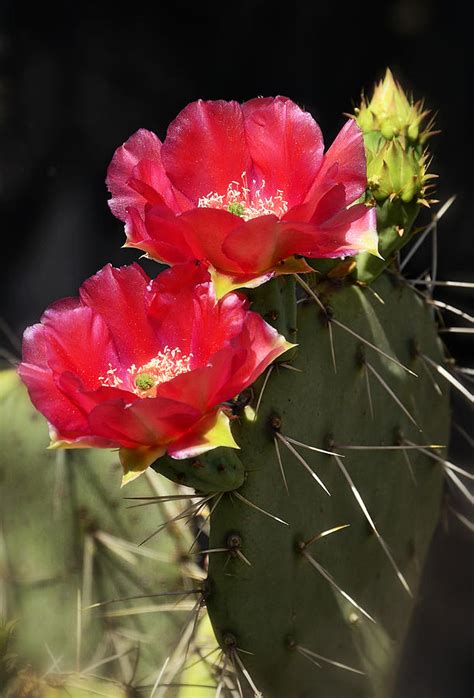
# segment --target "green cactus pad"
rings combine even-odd
[[[248,478],[235,494],[226,494],[212,514],[210,548],[227,548],[229,553],[210,553],[208,608],[216,636],[235,664],[242,661],[259,690],[269,698],[360,698],[388,696],[414,604],[358,504],[346,477],[351,478],[399,569],[415,596],[423,564],[438,517],[443,479],[442,466],[417,450],[348,450],[341,447],[351,445],[394,446],[403,438],[419,444],[447,444],[449,421],[449,401],[447,390],[440,398],[418,357],[418,349],[439,363],[443,354],[429,310],[408,286],[395,286],[386,273],[369,290],[353,286],[325,286],[324,302],[329,305],[338,374],[333,373],[327,318],[312,299],[298,304],[298,349],[293,365],[298,371],[275,366],[264,391],[256,421],[246,421],[244,414],[233,429]],[[331,492],[329,497],[279,437],[288,437],[306,444],[340,453],[346,476],[334,456],[320,454],[292,444]],[[339,321],[418,374],[413,376],[335,323]],[[328,576],[377,622],[372,622],[328,581]],[[351,525],[303,547],[302,543],[321,533],[346,524]],[[277,438],[288,486],[287,494],[273,441]],[[376,376],[382,379],[420,427],[416,427]],[[366,673],[360,675],[327,663],[326,658]],[[280,522],[251,507],[249,502],[287,523]],[[367,372],[374,414],[372,419],[368,397]]]
[[[186,614],[150,612],[151,607],[169,599],[152,598],[138,599],[80,612],[81,640],[80,651],[77,644],[78,592],[81,607],[108,600],[147,595],[183,588],[182,557],[191,542],[184,540],[181,547],[171,536],[161,538],[159,552],[152,543],[138,549],[138,544],[164,521],[156,504],[128,510],[124,497],[151,496],[157,493],[145,476],[120,490],[121,470],[116,452],[87,449],[64,451],[47,450],[48,434],[46,422],[32,406],[24,387],[13,371],[1,371],[0,376],[0,439],[2,446],[0,457],[0,597],[6,617],[16,622],[9,650],[18,660],[19,667],[29,664],[40,677],[53,664],[51,653],[60,663],[51,671],[53,675],[94,664],[105,657],[131,650],[122,660],[99,666],[95,672],[128,680],[127,666],[133,670],[138,639],[142,638],[138,671],[140,677],[158,670],[177,636]],[[142,606],[148,606],[148,613],[139,612]],[[170,492],[174,486],[163,479]],[[123,695],[118,687],[113,696]]]

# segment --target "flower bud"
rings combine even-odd
[[[360,107],[355,110],[356,121],[365,135],[371,131],[378,131],[387,140],[391,140],[396,137],[406,138],[410,143],[422,146],[430,136],[435,133],[431,130],[433,124],[432,118],[427,125],[422,127],[422,123],[428,116],[430,112],[423,109],[423,102],[419,101],[415,103],[412,98],[408,98],[406,94],[398,82],[397,83],[388,67],[385,76],[375,87],[370,101],[363,97]]]
[[[435,175],[426,175],[426,156],[419,157],[413,148],[406,149],[399,140],[395,139],[390,141],[381,140],[374,150],[367,146],[367,160],[368,186],[370,191],[377,202],[381,203],[387,199],[393,200],[399,198],[405,203],[415,200],[419,203],[424,203],[426,181]]]
[[[367,201],[377,204],[377,228],[379,239],[379,251],[382,259],[373,258],[366,254],[358,254],[355,275],[359,281],[370,283],[392,262],[397,252],[408,243],[414,233],[414,224],[421,207],[430,205],[429,190],[433,188],[429,181],[437,176],[426,173],[430,158],[425,148],[426,140],[435,133],[432,129],[433,119],[426,122],[429,112],[424,110],[422,101],[414,102],[394,79],[391,71],[387,69],[385,76],[375,87],[371,99],[362,98],[360,107],[355,112],[354,118],[364,134],[367,168]]]

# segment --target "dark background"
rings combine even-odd
[[[361,95],[390,66],[399,80],[438,113],[437,124],[443,133],[432,141],[433,170],[440,175],[438,198],[443,202],[452,194],[459,195],[439,229],[439,278],[473,280],[473,245],[472,116],[469,112],[468,59],[473,46],[468,34],[470,22],[456,2],[435,3],[431,0],[401,0],[370,2],[288,2],[281,5],[260,1],[136,3],[18,3],[0,2],[0,201],[2,234],[0,316],[20,335],[26,325],[37,321],[43,309],[56,298],[75,294],[81,282],[110,260],[118,266],[137,258],[134,252],[119,249],[124,240],[122,224],[109,214],[104,180],[106,169],[115,148],[139,127],[146,127],[164,138],[167,125],[188,102],[198,98],[244,100],[259,95],[286,94],[310,111],[320,123],[328,145]],[[449,501],[434,542],[396,698],[468,698],[471,694],[472,548],[467,530],[447,511],[450,505],[465,511],[464,503]],[[473,343],[467,335],[450,338],[448,346],[461,365],[473,365]],[[440,292],[437,297],[473,311],[473,292]],[[472,449],[454,435],[452,460],[465,465],[472,459]],[[416,257],[410,270],[419,273],[429,265],[429,248]],[[454,399],[456,419],[469,423],[460,400]]]

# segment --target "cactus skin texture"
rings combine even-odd
[[[252,566],[234,554],[210,554],[208,609],[220,646],[235,646],[253,654],[240,654],[258,689],[271,698],[388,696],[413,605],[359,507],[334,457],[297,448],[332,493],[328,497],[283,443],[279,444],[289,489],[286,493],[273,442],[274,430],[305,443],[327,449],[332,437],[334,450],[346,456],[342,460],[414,594],[427,550],[439,513],[443,476],[441,466],[416,450],[408,452],[417,483],[411,477],[403,451],[348,451],[336,445],[394,445],[401,434],[412,442],[447,444],[449,409],[447,393],[433,407],[434,389],[412,350],[416,346],[437,362],[441,359],[441,349],[428,307],[406,286],[395,286],[387,273],[373,287],[386,304],[382,305],[370,291],[356,286],[328,286],[323,290],[334,317],[418,373],[417,379],[337,327],[333,328],[338,375],[333,373],[327,325],[314,301],[298,304],[298,349],[294,364],[302,373],[276,367],[269,378],[256,421],[240,420],[233,431],[242,447],[240,457],[248,472],[246,482],[239,491],[246,499],[290,524],[286,527],[235,498],[224,497],[212,515],[210,549],[228,547],[231,540],[241,541],[241,550]],[[330,586],[298,549],[298,543],[344,523],[351,526],[315,542],[306,549],[344,590],[378,622],[372,623]],[[369,375],[375,419],[371,419],[362,357],[373,366],[416,419],[422,431],[415,427],[373,375]],[[320,670],[299,653],[294,644],[366,672],[361,676],[321,662]]]
[[[189,547],[189,541],[161,537],[159,554],[148,545],[141,555],[135,545],[151,533],[163,520],[156,506],[128,510],[119,486],[121,475],[117,454],[103,450],[47,451],[48,435],[45,420],[31,405],[25,389],[14,371],[1,371],[0,376],[0,439],[2,446],[0,457],[0,533],[0,597],[6,617],[16,622],[8,646],[8,653],[17,658],[18,670],[8,696],[44,697],[92,695],[79,687],[85,686],[115,698],[127,695],[118,684],[99,689],[99,682],[84,675],[73,678],[59,675],[77,669],[76,621],[77,613],[77,591],[81,591],[81,606],[85,607],[96,602],[183,588],[181,557]],[[140,636],[151,641],[141,643],[137,676],[155,674],[179,634],[184,614],[153,613],[115,617],[108,612],[123,612],[131,607],[155,604],[157,599],[141,599],[82,612],[81,670],[109,656],[130,650],[121,662],[114,661],[95,670],[95,674],[104,674],[126,683],[134,665],[137,640],[126,639]],[[157,494],[145,479],[127,486],[126,496]],[[61,662],[46,679],[38,679],[53,664],[46,647]]]

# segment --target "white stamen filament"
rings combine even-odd
[[[117,368],[110,364],[106,374],[98,377],[100,384],[105,387],[119,388],[126,383],[125,389],[129,389],[140,397],[156,397],[156,387],[160,384],[168,381],[183,373],[191,370],[190,364],[193,354],[184,355],[178,347],[171,348],[166,345],[158,354],[145,364],[138,366],[134,363],[125,371],[128,375],[122,379],[117,374]],[[150,385],[146,388],[140,387],[140,383]],[[140,377],[145,380],[140,381]]]
[[[235,213],[245,220],[249,220],[264,215],[273,214],[279,217],[283,216],[288,210],[288,202],[283,199],[283,191],[278,189],[274,195],[268,197],[263,194],[265,187],[265,180],[263,180],[258,188],[253,188],[253,194],[248,186],[246,172],[243,172],[241,176],[242,182],[233,181],[229,183],[227,190],[225,194],[219,194],[216,192],[210,192],[205,196],[199,198],[197,207],[229,210],[230,212]],[[253,184],[256,184],[255,179]]]

